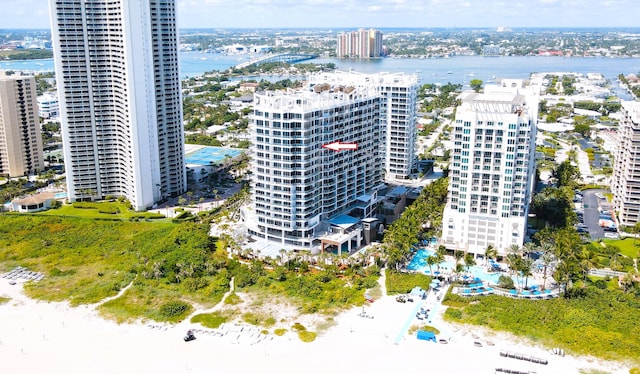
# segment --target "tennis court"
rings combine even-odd
[[[239,150],[219,147],[205,147],[190,153],[186,155],[186,164],[190,164],[206,166],[221,163],[225,158],[227,156],[234,158],[240,155],[243,152]]]

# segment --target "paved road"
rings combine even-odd
[[[599,226],[599,207],[600,199],[594,195],[597,193],[603,193],[603,190],[592,189],[583,191],[584,222],[588,227],[591,238],[595,240],[604,237],[604,232],[603,228]]]

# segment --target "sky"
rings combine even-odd
[[[451,28],[482,27],[532,28],[537,27],[640,27],[640,1],[636,0],[176,0],[179,7],[179,28],[346,28],[373,27],[377,28],[398,27],[424,28],[439,27]],[[0,28],[49,28],[48,0],[0,0]]]

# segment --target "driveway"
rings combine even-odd
[[[588,226],[589,234],[593,240],[605,237],[604,236],[604,229],[599,226],[599,205],[601,201],[596,195],[596,193],[604,193],[604,190],[592,189],[583,191],[584,223]]]

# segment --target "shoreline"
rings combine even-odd
[[[0,364],[2,371],[40,372],[44,369],[50,372],[85,373],[139,372],[148,373],[216,372],[252,373],[258,370],[264,371],[325,373],[336,369],[360,372],[367,370],[375,373],[421,367],[438,369],[438,373],[494,373],[496,368],[544,373],[579,373],[581,369],[594,369],[612,373],[628,373],[629,368],[623,363],[605,361],[590,357],[561,357],[512,335],[467,325],[459,326],[444,322],[438,312],[426,322],[442,330],[437,338],[447,340],[447,344],[420,341],[402,330],[419,322],[413,316],[420,305],[438,308],[434,303],[435,296],[432,292],[424,303],[396,303],[394,296],[386,296],[362,308],[371,318],[362,318],[360,308],[352,308],[336,317],[334,326],[319,334],[313,343],[302,343],[291,329],[283,336],[268,335],[263,338],[258,331],[262,328],[243,324],[227,324],[220,329],[213,330],[185,321],[175,325],[141,322],[134,324],[120,324],[101,318],[93,306],[70,307],[67,303],[35,301],[24,296],[21,285],[10,285],[4,279],[0,281],[0,296],[8,296],[12,300],[0,306],[0,319],[4,322],[0,334],[0,357],[6,358]],[[502,349],[549,360],[547,366],[499,356]],[[185,343],[182,338],[188,329],[195,329],[196,340]],[[483,343],[481,348],[473,345],[476,341]],[[228,331],[223,337],[214,333]]]

